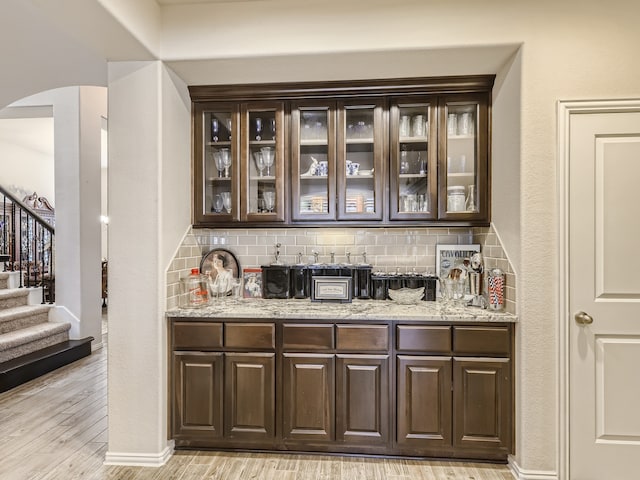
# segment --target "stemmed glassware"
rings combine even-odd
[[[231,213],[232,204],[231,200],[231,196],[230,192],[221,192],[221,196],[223,203],[225,209],[226,209],[227,213]]]
[[[259,141],[262,140],[263,128],[262,118],[258,117],[256,118],[255,119],[255,140]]]
[[[219,123],[218,119],[214,118],[212,118],[211,123],[212,142],[218,142],[219,138]]]
[[[223,200],[220,194],[216,194],[218,195],[215,195],[213,201],[212,208],[216,213],[220,213],[223,207]]]
[[[264,157],[261,151],[258,151],[253,153],[256,166],[259,172],[259,176],[262,177],[263,175],[263,171],[265,167]]]
[[[263,194],[264,201],[265,207],[266,208],[268,212],[272,212],[275,206],[275,192],[273,191],[265,191]]]
[[[221,163],[224,170],[224,176],[225,178],[229,177],[229,169],[232,163],[232,159],[230,154],[230,150],[227,148],[223,148],[218,151],[220,152],[219,153],[221,158]]]
[[[213,153],[216,168],[218,171],[218,177],[222,177],[222,173],[224,169],[223,160],[222,161],[222,156],[219,150],[214,150]]]
[[[260,149],[267,171],[266,175],[270,177],[270,170],[271,166],[273,166],[275,158],[275,151],[273,147],[264,147]]]

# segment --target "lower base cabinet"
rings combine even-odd
[[[461,458],[505,461],[513,449],[513,324],[460,325],[381,322],[369,325],[354,324],[269,322],[212,322],[172,319],[171,418],[172,436],[178,448],[217,448],[349,453]],[[211,351],[206,351],[208,340],[212,343]]]

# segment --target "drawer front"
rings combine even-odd
[[[332,323],[328,325],[292,324],[283,324],[283,348],[286,350],[331,350],[335,348],[334,343],[334,332]]]
[[[182,321],[173,323],[173,350],[190,349],[206,350],[217,349],[222,347],[223,330],[222,323],[206,322],[185,322]]]
[[[227,348],[246,348],[275,349],[275,324],[271,323],[225,323],[225,336],[224,346]]]
[[[511,352],[511,341],[510,328],[506,326],[487,327],[483,326],[454,326],[454,333],[453,337],[454,349],[455,354],[499,356],[509,356]]]
[[[389,329],[387,325],[336,325],[336,347],[338,351],[348,352],[347,351],[353,352],[372,351],[387,352],[389,348]]]
[[[447,326],[428,326],[398,325],[396,330],[397,338],[397,350],[417,351],[427,353],[435,353],[450,354],[452,345],[451,336],[451,327]]]

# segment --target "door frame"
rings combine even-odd
[[[572,316],[570,311],[569,292],[569,189],[570,171],[569,167],[570,153],[570,131],[572,115],[640,111],[640,99],[619,99],[617,100],[580,100],[558,101],[557,106],[557,180],[559,209],[558,222],[558,237],[559,247],[558,266],[559,292],[557,316],[558,320],[558,437],[558,470],[560,479],[570,480],[570,447],[571,441],[569,428],[570,424],[569,410],[570,400],[570,331]]]

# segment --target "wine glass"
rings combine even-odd
[[[262,177],[263,175],[263,171],[265,167],[264,157],[261,151],[258,151],[253,153],[256,166],[259,171],[259,176]]]
[[[216,194],[214,198],[212,206],[212,208],[216,213],[220,213],[223,207],[223,200],[220,194]]]
[[[269,121],[269,134],[272,140],[274,140],[276,137],[276,122],[275,118],[271,118]]]
[[[260,117],[256,117],[255,120],[255,138],[258,142],[262,139],[263,129],[263,125],[262,120]]]
[[[275,152],[273,147],[262,147],[261,150],[264,161],[267,171],[267,176],[270,176],[270,167],[273,166],[275,157]]]
[[[231,196],[230,192],[221,192],[221,196],[223,203],[225,209],[226,209],[227,213],[231,213],[232,204],[231,200]]]
[[[214,142],[218,142],[219,138],[219,122],[217,118],[212,118],[211,123],[211,129],[212,141]]]
[[[272,212],[275,206],[275,192],[273,191],[264,191],[263,195],[265,206],[268,212]]]
[[[218,152],[220,153],[221,161],[222,166],[224,170],[224,176],[225,178],[229,177],[229,169],[231,165],[232,161],[230,153],[230,150],[227,148],[223,148]]]
[[[222,160],[222,156],[219,150],[214,150],[213,153],[216,168],[218,171],[218,177],[222,177],[222,173],[224,169],[224,166]]]

